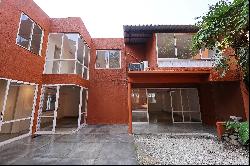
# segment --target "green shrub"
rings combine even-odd
[[[239,137],[243,145],[244,145],[248,144],[249,140],[249,124],[246,120],[246,122],[238,122],[228,121],[226,124],[226,130],[231,130],[238,133],[239,135]]]

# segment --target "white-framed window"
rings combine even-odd
[[[19,27],[16,40],[16,44],[36,54],[41,55],[42,44],[43,40],[42,42],[44,32],[43,29],[25,14],[23,13],[21,13]]]
[[[96,61],[95,68],[98,69],[120,69],[121,67],[121,51],[119,50],[97,50],[96,53]]]
[[[89,78],[89,69],[90,49],[80,34],[76,33],[50,33],[49,36],[48,45],[46,55],[46,62],[44,70],[44,74],[77,74],[81,75],[84,79],[88,80]]]

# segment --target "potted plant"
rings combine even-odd
[[[217,133],[219,140],[221,140],[222,136],[225,132],[226,128],[226,122],[224,122],[218,121],[217,123],[216,121]]]

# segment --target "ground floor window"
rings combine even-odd
[[[43,134],[50,133],[71,133],[78,130],[83,124],[86,124],[87,110],[87,102],[88,98],[87,97],[88,93],[86,88],[78,86],[72,85],[43,85],[40,104],[39,115],[37,127],[37,133]]]
[[[135,123],[159,123],[157,122],[164,123],[201,123],[201,117],[199,100],[198,91],[196,88],[167,88],[149,89],[144,88],[140,89],[133,89],[131,97],[132,99],[132,122]]]
[[[16,81],[8,79],[0,79],[0,114],[1,112],[0,121],[0,143],[3,142],[8,141],[29,135],[31,134],[31,130],[35,105],[36,96],[37,92],[37,85],[29,83],[25,83],[20,81]]]

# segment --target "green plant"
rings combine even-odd
[[[246,122],[241,122],[227,121],[226,124],[226,130],[230,130],[238,133],[239,135],[239,137],[243,145],[245,145],[249,143],[249,124],[246,120]]]
[[[249,82],[249,18],[249,0],[234,0],[231,2],[227,0],[219,0],[215,5],[211,5],[208,12],[202,17],[197,17],[197,21],[196,25],[199,27],[199,31],[194,36],[192,42],[192,48],[193,52],[203,48],[213,49],[216,48],[217,50],[215,57],[217,60],[215,64],[216,65],[216,69],[223,77],[228,70],[230,61],[229,62],[229,58],[225,58],[223,55],[224,51],[228,48],[234,49],[236,59],[241,70],[243,74],[244,80],[247,86]]]

